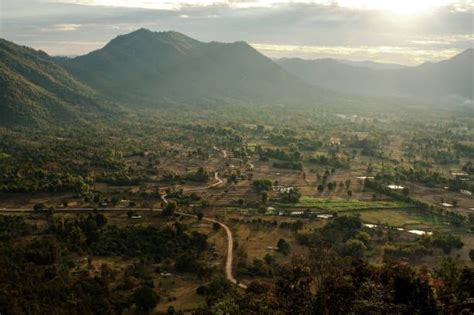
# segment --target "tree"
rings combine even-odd
[[[344,256],[362,257],[364,252],[366,248],[365,244],[361,241],[357,239],[349,239],[341,248],[341,254]]]
[[[268,195],[267,191],[262,191],[261,194],[261,198],[262,204],[266,204],[268,199]]]
[[[102,214],[96,214],[95,217],[98,228],[100,228],[104,227],[107,223],[107,218]]]
[[[111,199],[111,203],[114,207],[118,204],[120,200],[118,196],[113,196]]]
[[[160,296],[156,294],[154,290],[148,286],[142,286],[134,292],[131,298],[131,303],[135,304],[138,309],[146,313],[150,313],[159,302],[160,300]]]
[[[197,218],[198,220],[202,220],[203,218],[203,214],[201,211],[197,213]]]
[[[215,222],[214,222],[212,226],[214,231],[218,231],[221,227],[219,223]]]
[[[264,256],[264,260],[267,265],[271,265],[275,260],[273,256],[269,254],[267,254]]]
[[[329,182],[327,185],[328,190],[332,191],[333,189],[334,191],[335,186],[336,185],[332,182]]]
[[[170,201],[163,210],[162,213],[163,216],[174,216],[175,211],[177,207],[176,202],[172,201]]]
[[[256,179],[258,180],[254,180],[252,184],[253,188],[259,193],[263,192],[264,191],[268,191],[272,188],[272,184],[270,180],[264,179]]]
[[[319,193],[322,193],[324,190],[324,185],[320,184],[319,184],[317,188]]]
[[[299,200],[301,196],[301,194],[298,188],[296,187],[289,189],[281,193],[281,199],[280,197],[281,202],[288,203],[297,203]]]
[[[290,249],[290,245],[289,244],[286,240],[282,239],[280,239],[277,244],[278,251],[285,255],[288,255]]]
[[[297,221],[293,223],[292,228],[295,234],[298,230],[301,230],[304,226],[304,224],[302,220],[297,220]]]
[[[473,260],[474,262],[474,249],[471,249],[469,252],[469,256],[472,262]]]

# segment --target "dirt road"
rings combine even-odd
[[[247,286],[245,284],[239,283],[237,279],[233,276],[233,248],[234,242],[232,232],[230,228],[225,224],[221,222],[214,219],[204,217],[202,220],[209,222],[218,224],[223,228],[226,233],[227,241],[227,249],[225,269],[226,277],[228,281],[237,286],[246,290]],[[192,217],[197,217],[191,214],[183,213],[178,212],[178,214],[185,216]]]

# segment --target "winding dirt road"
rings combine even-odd
[[[210,185],[204,187],[200,187],[190,188],[184,189],[185,192],[192,192],[205,190],[213,188],[219,186],[225,182],[219,177],[218,171],[214,173],[214,178],[216,181],[216,182]]]
[[[234,242],[232,232],[230,228],[225,224],[219,221],[209,218],[205,217],[201,219],[208,222],[220,224],[219,225],[223,228],[226,233],[227,241],[227,249],[225,269],[226,277],[228,281],[237,286],[246,290],[247,286],[245,284],[241,283],[234,277],[233,272],[233,248]],[[177,212],[177,214],[185,216],[197,218],[197,216],[195,215],[185,213]]]

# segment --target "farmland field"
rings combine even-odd
[[[304,197],[301,198],[299,202],[294,204],[286,204],[278,203],[278,206],[282,207],[293,208],[313,208],[325,211],[330,211],[341,212],[357,210],[372,209],[386,209],[409,208],[413,208],[413,205],[405,202],[399,201],[386,200],[380,201],[366,201],[351,199],[326,199],[310,197]]]

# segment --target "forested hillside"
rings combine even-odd
[[[288,73],[270,59],[264,56],[244,42],[226,43],[211,42],[207,43],[198,41],[176,32],[152,32],[145,29],[141,29],[132,33],[115,38],[103,48],[87,55],[68,60],[63,63],[66,68],[80,80],[113,99],[132,105],[136,103],[148,105],[182,103],[192,104],[241,103],[266,103],[271,102],[292,104],[313,102],[332,95],[324,90],[314,89],[300,79]]]
[[[2,92],[0,96],[0,125],[38,125],[55,122],[77,121],[81,119],[81,114],[105,112],[110,109],[106,102],[100,99],[92,89],[79,82],[60,66],[55,63],[48,55],[43,52],[20,46],[4,40],[0,40],[0,85]]]

